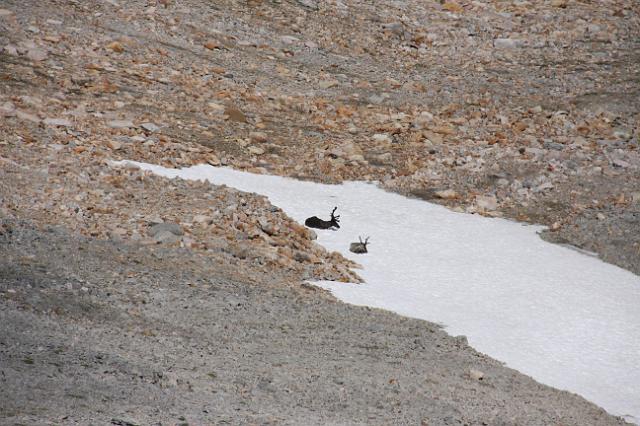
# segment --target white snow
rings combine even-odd
[[[387,309],[403,315],[441,323],[451,335],[466,335],[471,346],[546,384],[579,394],[610,412],[637,423],[640,418],[640,276],[574,250],[545,242],[536,234],[542,227],[454,212],[440,206],[386,192],[372,184],[351,182],[340,185],[325,185],[202,165],[180,170],[139,163],[133,163],[159,175],[209,181],[264,195],[300,223],[313,214],[328,220],[331,209],[336,205],[341,216],[341,229],[337,231],[317,231],[319,243],[360,263],[365,268],[357,272],[367,283],[361,285],[327,282],[317,283],[345,302]],[[358,255],[348,252],[349,243],[358,240],[358,236],[370,236],[369,254]]]

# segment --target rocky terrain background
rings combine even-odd
[[[596,252],[605,260],[640,274],[640,161],[639,132],[640,7],[636,1],[378,1],[229,1],[3,0],[0,4],[0,216],[5,227],[2,235],[0,373],[4,391],[0,413],[7,423],[110,421],[114,408],[98,415],[97,405],[121,406],[127,385],[101,376],[103,359],[83,351],[94,351],[118,364],[119,374],[139,376],[140,399],[126,398],[132,423],[283,422],[305,419],[314,424],[418,424],[589,424],[617,422],[577,397],[545,388],[479,355],[426,323],[337,304],[325,294],[299,285],[305,278],[357,281],[357,265],[316,245],[312,233],[260,196],[202,183],[160,179],[130,167],[112,167],[110,160],[129,159],[177,167],[203,163],[331,183],[354,179],[374,180],[390,190],[447,205],[456,210],[548,225],[545,238]],[[260,355],[275,348],[305,370],[322,361],[318,396],[311,385],[288,387],[277,381],[296,373],[282,366],[264,389],[258,382],[235,386],[234,380],[259,380],[255,365],[267,362]],[[201,356],[219,362],[220,403],[201,412],[207,398],[190,394],[187,386],[162,387],[171,360],[185,359],[171,381],[205,386],[202,365],[189,374],[185,366]],[[203,320],[209,318],[221,327],[228,312],[200,286],[218,287],[223,301],[242,293],[247,311],[228,338],[212,333]],[[400,386],[396,375],[410,371],[406,356],[437,369],[445,379],[414,381],[395,398],[401,409],[390,408],[382,383]],[[300,349],[301,323],[284,330],[276,324],[313,314],[328,330],[319,339],[325,349],[316,358]],[[392,374],[360,353],[351,341],[383,338],[387,342],[367,346],[368,355],[397,369]],[[444,357],[429,358],[435,344],[465,360],[444,365]],[[217,338],[236,339],[222,357],[212,352]],[[36,389],[57,389],[51,404],[42,403]],[[251,330],[263,343],[258,349],[239,337]],[[161,406],[175,403],[175,416],[141,408]],[[349,372],[352,381],[330,377],[331,368]],[[469,379],[471,368],[483,372],[488,380]],[[407,336],[408,320],[422,337]],[[187,355],[180,340],[199,347]],[[95,383],[86,382],[81,368],[89,369]],[[363,373],[372,384],[356,387]],[[257,315],[263,302],[273,314]],[[279,399],[260,399],[273,390]],[[393,360],[382,354],[393,346]],[[56,353],[62,343],[73,350]]]

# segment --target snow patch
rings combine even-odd
[[[546,384],[579,394],[609,411],[637,423],[640,415],[640,277],[588,255],[543,241],[536,233],[543,228],[505,220],[453,212],[441,206],[387,192],[370,183],[348,182],[341,185],[325,185],[274,176],[254,174],[204,165],[178,170],[147,164],[130,162],[165,177],[209,181],[264,195],[301,224],[309,216],[327,217],[335,205],[341,217],[341,229],[337,231],[316,230],[319,243],[331,251],[337,251],[364,266],[358,272],[367,284],[358,285],[330,282],[317,283],[345,302],[387,309],[400,314],[443,324],[449,334],[465,334],[471,346]],[[368,255],[359,255],[349,252],[350,243],[358,240],[358,236],[371,236]]]

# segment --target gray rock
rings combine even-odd
[[[438,198],[443,199],[454,199],[459,197],[459,195],[455,190],[451,189],[444,189],[446,190],[441,190],[435,191],[434,195]]]
[[[258,223],[263,232],[264,232],[268,235],[272,236],[276,234],[276,230],[274,226],[270,223],[269,222],[265,216],[261,216],[258,220]]]
[[[18,56],[18,50],[16,46],[11,44],[4,46],[4,48],[3,49],[6,54],[13,56]]]
[[[37,48],[33,48],[35,49],[31,49],[27,52],[26,56],[33,61],[34,61],[38,62],[43,61],[47,58],[48,54],[45,50]]]
[[[627,168],[631,166],[631,164],[621,159],[612,159],[611,163],[614,167],[623,168]]]
[[[397,35],[402,35],[404,31],[404,28],[401,22],[393,22],[391,23],[383,24],[382,27],[385,30]]]
[[[79,76],[74,76],[76,75],[72,76],[71,77],[71,81],[75,84],[79,85],[80,86],[86,86],[90,85],[93,81],[93,78],[89,77]]]
[[[378,163],[387,164],[391,162],[393,158],[392,154],[390,153],[382,153],[384,154],[377,155],[375,158],[375,159]]]
[[[44,118],[43,123],[50,126],[65,127],[71,127],[72,125],[71,121],[67,120],[68,119],[54,118]]]
[[[482,380],[484,377],[484,373],[478,370],[474,369],[470,369],[469,372],[469,377],[474,380]]]
[[[616,128],[613,133],[615,137],[626,141],[632,138],[633,134],[632,130],[630,129],[619,127],[621,128]]]
[[[514,49],[522,46],[523,42],[522,40],[507,38],[498,38],[496,39],[495,39],[493,44],[495,49],[507,50],[508,49]]]
[[[157,132],[160,130],[160,127],[153,123],[147,122],[149,123],[143,123],[139,126],[141,127],[145,130],[152,133]]]
[[[36,123],[38,123],[41,121],[40,118],[34,115],[18,110],[16,110],[16,117],[22,120],[29,121]]]
[[[498,202],[496,197],[491,195],[489,196],[477,196],[476,199],[476,205],[480,208],[487,211],[492,211],[497,209],[498,207]]]
[[[550,190],[554,188],[554,185],[550,182],[544,182],[536,187],[534,190],[535,193],[543,192],[547,190]]]
[[[296,37],[288,35],[285,35],[280,38],[283,43],[287,44],[291,44],[299,42],[300,40]]]
[[[1,105],[0,106],[0,115],[7,116],[15,116],[15,105],[11,102],[6,102]]]
[[[316,0],[297,0],[298,4],[308,9],[315,11],[319,10],[319,2]]]
[[[163,244],[171,244],[179,242],[181,239],[181,237],[169,231],[163,231],[156,233],[153,237],[156,242]]]
[[[184,233],[181,226],[175,223],[159,223],[154,225],[149,228],[148,232],[150,236],[155,237],[159,234],[163,232],[169,232],[177,236],[182,236]]]
[[[367,101],[370,103],[375,105],[380,104],[387,98],[390,97],[385,93],[384,93],[380,95],[372,95],[367,98]]]
[[[117,128],[115,129],[126,128],[131,128],[135,127],[132,121],[128,120],[113,120],[107,122],[107,126],[111,128]]]
[[[524,149],[526,153],[538,156],[539,155],[543,155],[546,153],[544,149],[528,147]]]
[[[545,140],[543,145],[545,149],[559,150],[563,150],[565,146],[562,144],[549,140]]]

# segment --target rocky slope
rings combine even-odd
[[[571,0],[529,1],[279,1],[5,0],[0,3],[0,216],[16,234],[3,233],[1,349],[11,363],[1,376],[12,387],[0,414],[20,422],[110,420],[92,410],[99,401],[115,401],[126,386],[115,382],[76,404],[92,385],[84,381],[75,393],[69,390],[75,382],[52,371],[60,342],[76,341],[81,348],[69,355],[77,372],[87,367],[97,379],[103,360],[85,353],[105,338],[99,353],[113,358],[123,376],[140,377],[141,397],[131,401],[130,416],[145,424],[155,417],[171,424],[184,415],[196,423],[228,419],[261,422],[309,418],[311,423],[390,423],[589,424],[617,422],[578,398],[542,387],[478,355],[424,323],[334,304],[322,293],[297,288],[304,278],[358,280],[351,262],[316,245],[311,234],[262,197],[202,183],[163,180],[129,167],[112,167],[110,160],[130,159],[177,167],[203,163],[335,183],[349,179],[377,180],[388,189],[448,205],[457,210],[547,224],[551,229],[544,237],[597,252],[606,260],[640,274],[640,165],[639,128],[640,8],[635,1],[580,2]],[[243,334],[259,321],[261,334],[282,322],[293,325],[273,339],[301,370],[286,371],[288,386],[250,381],[261,375],[244,361],[233,365],[244,385],[227,373],[217,413],[207,418],[186,385],[160,391],[169,363],[155,359],[166,339],[139,343],[140,333],[170,339],[171,359],[186,357],[175,382],[204,384],[205,368],[188,374],[186,364],[207,355],[203,345],[186,356],[180,338],[196,347],[206,333],[205,321],[180,310],[182,301],[197,298],[201,318],[226,312],[195,283],[210,277],[230,301],[233,294],[248,294],[245,305],[258,309],[263,290],[278,315],[243,319],[233,332]],[[344,356],[362,355],[349,382],[326,374],[316,405],[311,368],[319,360],[298,348],[307,332],[291,319],[303,314],[298,302],[319,310],[312,326],[322,323],[323,371],[345,371]],[[269,345],[247,346],[233,333],[223,361],[243,354],[256,363]],[[437,377],[406,386],[396,376],[416,369],[425,374],[423,362],[439,370]],[[502,378],[494,383],[468,381],[469,359],[482,359],[481,370]],[[143,410],[144,400],[156,398],[176,403],[176,416]],[[61,389],[48,407],[35,402],[37,385]],[[449,366],[443,356],[428,358],[438,345],[465,361]],[[163,311],[176,313],[164,332],[151,327]],[[145,354],[139,368],[128,365],[138,354],[121,352],[130,344]],[[271,390],[295,407],[268,406]],[[305,370],[310,386],[295,385],[291,374]],[[261,405],[244,404],[244,397],[258,391]],[[393,391],[400,410],[382,402]],[[419,330],[419,338],[402,331],[409,322]],[[358,387],[356,377],[373,377],[369,387]],[[16,378],[24,373],[33,380],[18,387]],[[130,336],[115,336],[121,327],[133,327]],[[115,303],[106,295],[133,293]],[[158,286],[177,293],[175,300],[164,296]],[[48,226],[62,226],[66,231],[47,232]],[[37,363],[33,353],[47,354]],[[222,325],[225,315],[210,320]],[[454,379],[452,387],[437,384]],[[346,332],[333,342],[329,336]]]
[[[107,159],[127,158],[178,166],[206,162],[255,171],[332,182],[348,179],[378,179],[387,188],[442,203],[461,210],[547,224],[553,232],[547,237],[600,253],[607,260],[640,273],[640,200],[638,135],[639,7],[635,1],[583,2],[564,0],[537,2],[380,2],[250,1],[246,2],[118,1],[69,2],[4,1],[0,19],[1,67],[0,99],[4,146],[45,147],[75,161],[94,163]]]
[[[471,349],[463,337],[450,337],[435,325],[373,309],[349,306],[335,301],[316,287],[293,285],[261,274],[262,266],[250,266],[256,281],[250,284],[240,281],[235,265],[189,250],[169,247],[150,251],[148,246],[83,238],[59,228],[4,220],[0,225],[0,424],[91,424],[144,425],[265,424],[415,425],[498,424],[615,425],[624,423],[580,397],[544,386]]]

